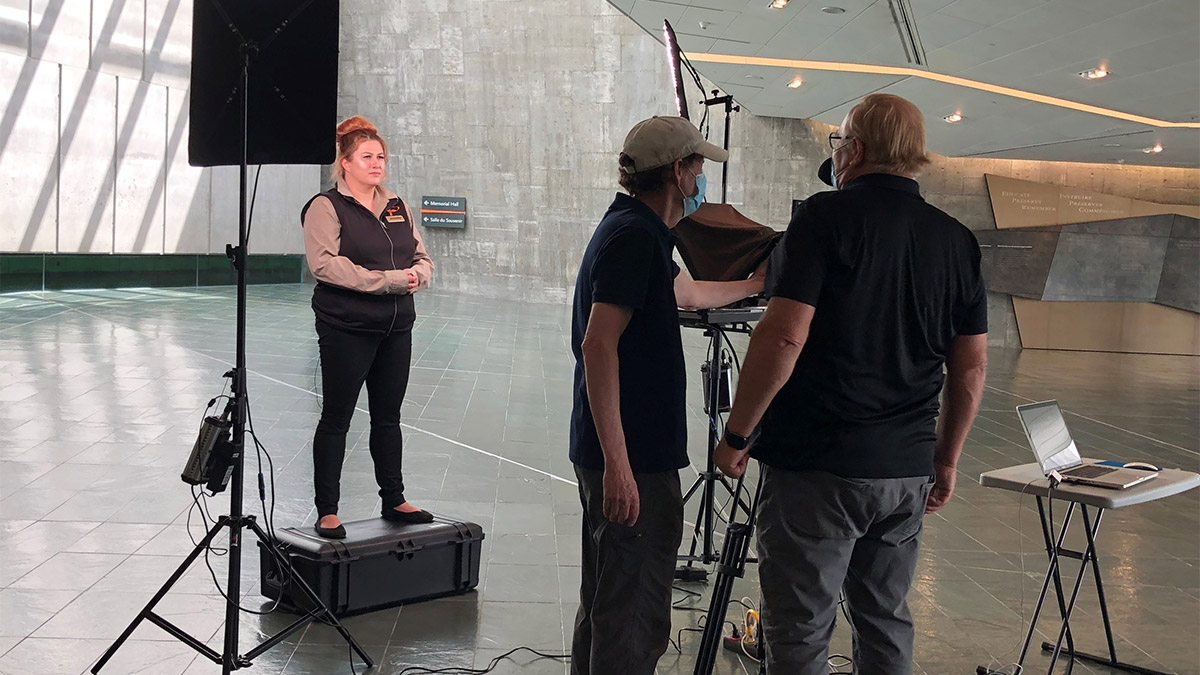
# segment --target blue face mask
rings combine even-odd
[[[706,181],[706,176],[702,173],[698,175],[693,174],[696,178],[697,191],[695,195],[689,196],[685,195],[684,204],[684,212],[683,217],[687,217],[696,212],[705,199]]]

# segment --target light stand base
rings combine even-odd
[[[333,626],[370,669],[375,664],[371,658],[292,566],[289,558],[278,550],[268,535],[258,525],[254,516],[243,516],[237,519],[222,515],[148,603],[90,670],[93,675],[97,675],[144,620],[154,624],[216,664],[222,665],[225,672],[250,667],[254,659],[315,620],[321,620]],[[314,609],[256,647],[243,655],[229,653],[221,654],[153,611],[155,607],[205,550],[219,533],[227,527],[237,529],[244,528],[252,532],[267,546],[281,570],[287,570],[312,602]],[[231,596],[226,602],[236,603],[239,599]]]

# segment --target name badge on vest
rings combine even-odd
[[[388,208],[384,211],[383,216],[384,222],[389,224],[396,223],[405,223],[406,221],[403,213],[403,209],[401,205],[396,205]]]

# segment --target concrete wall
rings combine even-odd
[[[609,4],[592,0],[539,1],[511,0],[424,0],[400,3],[379,1],[343,6],[339,115],[362,114],[375,121],[391,146],[390,185],[413,203],[423,195],[462,196],[470,200],[467,230],[428,229],[423,236],[437,267],[435,284],[442,289],[551,302],[568,302],[579,260],[594,227],[617,191],[616,158],[628,128],[652,114],[676,114],[662,46]],[[819,143],[806,124],[739,114],[733,127],[730,201],[753,203],[749,214],[785,228],[792,198],[807,195],[820,159]],[[709,194],[719,199],[719,167],[709,166]],[[722,119],[711,119],[714,141],[720,143]]]
[[[218,253],[237,238],[237,168],[199,169],[187,165],[188,96],[191,56],[192,0],[0,0],[0,138],[0,192],[7,209],[0,223],[0,252],[114,253]],[[298,205],[319,187],[319,168],[268,166],[262,172],[250,251],[257,253],[289,253],[303,250],[297,218]]]

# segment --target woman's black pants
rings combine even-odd
[[[364,382],[367,388],[370,420],[369,448],[384,509],[390,509],[405,502],[402,469],[402,438],[400,426],[400,409],[408,384],[411,355],[411,328],[387,334],[363,333],[343,330],[316,319],[322,377],[323,406],[313,443],[315,496],[318,518],[337,513],[340,496],[340,480],[345,451],[347,434],[357,401]]]

